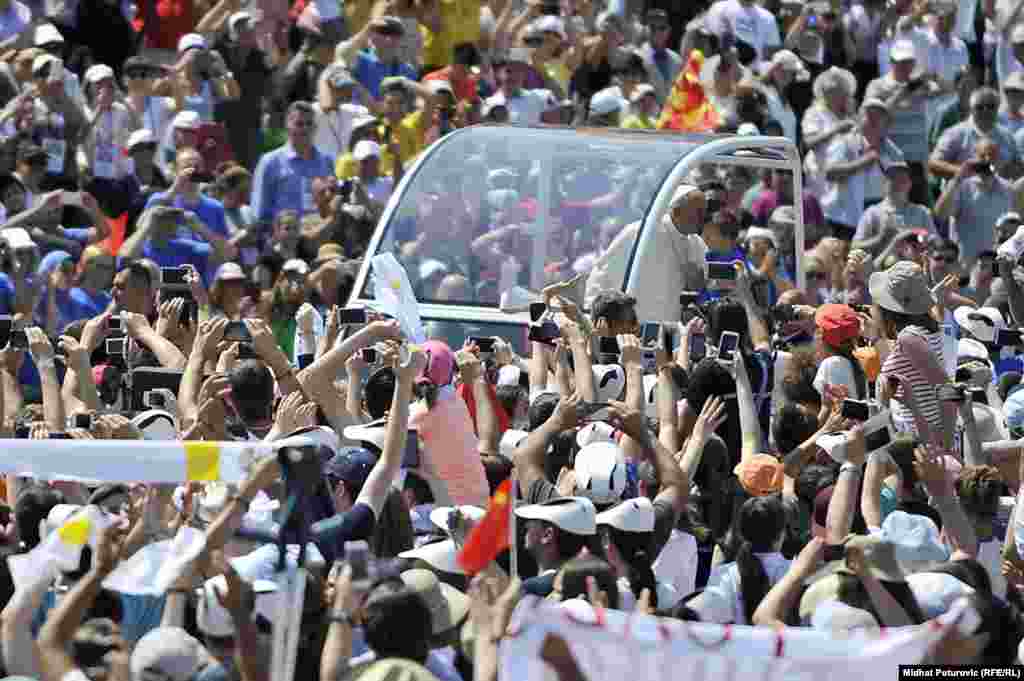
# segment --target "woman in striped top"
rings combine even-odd
[[[907,387],[912,391],[914,406],[932,432],[942,435],[947,447],[952,447],[952,425],[956,419],[955,406],[951,403],[940,403],[936,397],[936,387],[947,382],[944,366],[942,334],[938,322],[930,315],[934,300],[924,272],[917,264],[901,260],[885,271],[873,273],[870,280],[870,291],[875,304],[876,320],[882,334],[893,342],[893,347],[882,367],[883,378],[879,387],[879,398],[884,402],[891,398],[892,420],[897,429],[916,433],[921,439],[930,440],[930,433],[918,432],[911,409],[906,399],[898,399]],[[898,382],[890,380],[889,376],[900,376],[903,380]]]

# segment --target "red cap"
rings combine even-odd
[[[858,336],[860,332],[861,322],[855,311],[850,306],[839,304],[829,304],[819,307],[815,315],[815,325],[822,330],[823,341],[828,345],[835,347],[842,346],[845,342]]]

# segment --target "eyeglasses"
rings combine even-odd
[[[973,106],[972,110],[976,111],[987,112],[995,112],[998,108],[998,104],[994,103],[981,103]]]

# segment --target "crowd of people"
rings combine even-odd
[[[1024,470],[1024,25],[1019,3],[985,0],[627,2],[590,0],[204,0],[173,2],[0,0],[0,435],[11,440],[53,440],[47,462],[91,452],[85,440],[288,443],[283,455],[246,461],[240,484],[203,471],[184,480],[30,477],[4,466],[0,528],[0,668],[7,677],[40,681],[288,681],[272,661],[277,629],[296,614],[296,680],[495,681],[515,607],[544,598],[583,620],[608,609],[684,622],[805,630],[868,641],[951,613],[972,613],[917,662],[1006,665],[1024,661],[1024,518],[1017,502]],[[533,317],[521,336],[483,337],[462,324],[348,307],[374,231],[398,184],[431,144],[463,127],[483,132],[460,147],[464,165],[416,175],[379,246],[409,277],[404,299],[489,306]],[[794,193],[792,170],[702,166],[674,190],[630,296],[621,289],[652,194],[678,160],[671,129],[695,109],[713,132],[788,137],[802,152],[804,192]],[[540,123],[603,129],[664,129],[626,154],[573,158],[570,137],[559,138],[553,174],[510,131]],[[584,679],[569,641],[552,640],[541,651],[549,678]],[[178,566],[167,588],[136,584],[154,555]],[[305,578],[303,602],[288,602],[282,573]],[[200,537],[198,551],[173,554],[184,537]],[[805,241],[797,243],[795,201],[801,201]],[[298,461],[314,462],[297,495]],[[515,288],[533,304],[505,305]],[[188,444],[189,456],[217,451]]]

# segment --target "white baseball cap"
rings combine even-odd
[[[890,61],[895,62],[908,61],[917,59],[916,51],[912,42],[908,40],[897,40],[891,45],[889,53]]]
[[[539,18],[534,22],[533,29],[536,33],[557,33],[564,41],[567,36],[564,22],[560,17],[552,15],[546,15]]]
[[[357,161],[361,161],[371,157],[381,158],[381,148],[379,143],[371,140],[360,140],[355,146],[352,153],[353,159]]]
[[[597,401],[604,402],[619,398],[625,385],[625,375],[623,367],[618,364],[597,364],[592,367],[595,385],[597,389]]]
[[[515,512],[518,517],[525,520],[541,520],[551,523],[563,531],[578,535],[591,536],[596,534],[596,510],[592,501],[588,498],[576,496],[555,498],[543,503],[524,506],[517,508]],[[407,557],[404,552],[400,557]]]
[[[197,601],[196,623],[201,632],[209,636],[224,638],[235,635],[235,627],[230,613],[220,603],[216,592],[227,593],[227,585],[225,575],[218,575],[207,580],[201,588],[196,589]],[[268,580],[256,580],[251,584],[256,597],[253,615],[261,615],[270,622],[275,622],[281,603],[281,595],[275,582]]]
[[[346,439],[359,442],[365,442],[374,445],[378,450],[382,450],[387,437],[386,419],[380,419],[366,424],[346,427],[343,431],[343,434]]]
[[[596,524],[610,526],[621,531],[637,533],[646,532],[653,532],[655,525],[655,513],[651,500],[645,497],[639,497],[632,499],[626,500],[612,508],[596,515]]]
[[[595,116],[605,115],[620,111],[623,107],[623,100],[620,95],[610,88],[606,88],[593,95],[590,101],[589,110],[590,115]]]
[[[958,325],[969,332],[975,338],[983,342],[994,342],[996,335],[1000,329],[1005,328],[1005,322],[1001,313],[997,308],[991,307],[974,308],[969,306],[959,306],[954,312],[954,318]]]
[[[179,40],[177,50],[179,54],[193,48],[206,49],[207,47],[207,42],[200,34],[194,33],[190,33],[182,36]]]
[[[105,64],[95,64],[86,71],[84,76],[85,82],[88,84],[96,83],[106,79],[113,79],[115,76],[113,69]]]
[[[246,280],[246,277],[240,265],[234,262],[226,262],[217,269],[215,277],[215,281]]]
[[[606,443],[616,443],[620,433],[610,424],[603,422],[592,422],[583,426],[577,431],[576,440],[578,446],[582,449],[593,443],[605,442]]]
[[[165,410],[152,409],[138,413],[131,421],[139,430],[145,440],[174,440],[178,438],[177,424],[173,415]]]
[[[957,578],[945,573],[936,573],[924,572],[907,575],[906,581],[926,618],[933,619],[947,612],[959,598],[973,594],[975,590]]]
[[[436,95],[441,92],[446,92],[454,97],[455,95],[453,88],[450,82],[446,80],[441,80],[431,80],[426,82],[427,86],[431,93]]]
[[[187,110],[181,111],[175,115],[172,124],[172,129],[198,130],[201,125],[201,119],[198,113],[194,111]]]
[[[631,102],[635,103],[637,102],[646,96],[656,96],[656,91],[653,85],[646,83],[642,83],[635,88],[633,93],[630,98]]]
[[[304,260],[297,258],[292,258],[285,262],[282,268],[282,272],[296,272],[304,275],[309,273],[309,265]]]
[[[33,44],[37,47],[44,45],[61,42],[60,43],[66,42],[58,29],[52,23],[43,23],[36,27],[33,34]]]
[[[126,143],[126,148],[130,151],[135,147],[141,145],[153,145],[157,144],[156,138],[150,130],[145,128],[141,128],[131,133]]]
[[[515,429],[508,429],[503,434],[499,443],[499,454],[505,458],[512,459],[515,451],[519,445],[529,434],[527,431]]]
[[[588,445],[580,450],[575,457],[574,468],[577,493],[592,500],[596,504],[611,504],[620,501],[627,485],[627,472],[624,454],[617,444],[609,442],[597,442]]]

